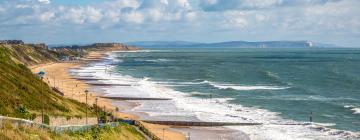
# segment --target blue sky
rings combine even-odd
[[[50,44],[68,44],[79,43],[112,42],[147,41],[161,40],[168,41],[177,40],[203,42],[214,42],[240,40],[249,41],[292,40],[308,40],[318,42],[335,44],[346,47],[360,47],[360,4],[360,0],[0,0],[0,39],[21,39],[27,42],[44,42]]]

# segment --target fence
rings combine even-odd
[[[9,121],[16,126],[21,125],[25,125],[33,127],[42,128],[48,129],[57,133],[59,133],[67,131],[75,132],[76,131],[86,131],[90,129],[95,126],[104,127],[105,125],[109,125],[113,127],[114,127],[120,124],[116,122],[115,122],[103,124],[80,125],[69,125],[57,126],[53,126],[42,124],[36,123],[32,121],[24,119],[1,116],[0,117],[0,125],[2,125],[2,122],[5,121]]]

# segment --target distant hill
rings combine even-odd
[[[203,43],[192,42],[182,41],[142,41],[138,42],[129,42],[125,44],[131,45],[143,47],[182,47],[191,46],[202,45]]]
[[[127,45],[120,43],[95,43],[93,44],[84,46],[80,46],[82,47],[92,51],[119,51],[123,50],[124,51],[132,50],[136,50],[140,49],[134,46],[128,45]]]
[[[236,41],[223,42],[213,43],[199,43],[195,42],[175,41],[145,41],[141,42],[130,42],[126,44],[128,44],[142,47],[146,47],[150,48],[155,47],[189,47],[189,48],[198,47],[207,48],[205,47],[212,48],[218,47],[237,48],[300,48],[321,47],[336,47],[338,46],[328,44],[324,44],[316,43],[309,41],[270,41],[258,42]]]

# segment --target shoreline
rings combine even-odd
[[[87,89],[91,91],[88,96],[88,104],[92,105],[95,101],[96,96],[103,94],[100,92],[92,92],[95,87],[88,84],[84,81],[78,79],[70,74],[70,69],[79,68],[96,61],[101,61],[106,56],[108,52],[104,51],[105,52],[100,52],[90,52],[88,56],[85,59],[78,62],[62,63],[64,62],[51,63],[41,64],[37,65],[29,66],[32,72],[37,73],[40,69],[44,69],[47,74],[46,75],[44,80],[49,86],[54,87],[54,86],[58,87],[60,91],[64,93],[64,97],[69,98],[85,103],[85,95],[84,91]],[[185,135],[180,132],[172,130],[170,126],[150,124],[142,122],[142,124],[158,137],[161,138],[163,137],[163,132],[165,132],[165,139],[181,140],[185,140]],[[98,98],[98,105],[102,107],[105,106],[106,110],[116,112],[115,116],[120,118],[129,119],[134,119],[138,121],[139,117],[133,114],[123,113],[120,107],[118,112],[115,111],[116,107],[110,99]]]

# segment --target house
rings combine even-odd
[[[4,44],[15,45],[22,45],[25,43],[21,40],[0,40],[0,44]]]

